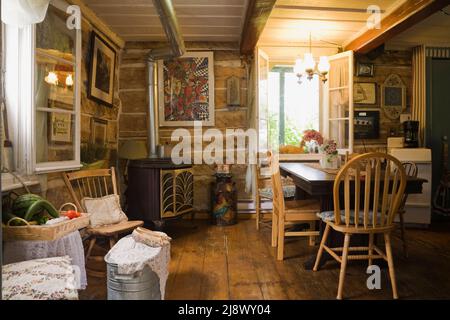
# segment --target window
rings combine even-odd
[[[269,76],[269,143],[272,149],[276,149],[281,145],[299,145],[304,131],[310,129],[320,130],[320,81],[317,76],[310,80],[304,80],[300,85],[297,77],[293,71],[293,67],[278,66],[271,69]]]
[[[6,102],[8,113],[8,122],[10,129],[10,135],[13,145],[17,172],[28,174],[80,168],[80,114],[81,30],[76,29],[70,30],[66,25],[67,14],[50,4],[46,17],[42,23],[32,26],[19,27],[6,25]]]

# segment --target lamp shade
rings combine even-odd
[[[296,61],[294,68],[294,73],[297,74],[303,74],[305,69],[304,67],[303,60],[299,58]]]
[[[305,53],[304,58],[304,67],[305,71],[313,71],[315,67],[315,62],[312,53]]]
[[[119,144],[119,148],[118,153],[119,157],[123,159],[133,160],[146,158],[148,156],[147,145],[146,141],[140,140],[128,140]]]
[[[48,7],[50,0],[1,0],[1,19],[5,24],[18,26],[21,27],[30,25],[42,22],[45,18]]]
[[[320,59],[318,66],[318,71],[323,74],[327,74],[329,72],[330,68],[330,64],[328,60],[328,57],[324,56],[321,56]]]

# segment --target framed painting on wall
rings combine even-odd
[[[104,146],[107,142],[107,120],[105,120],[97,118],[91,118],[91,143],[101,146]]]
[[[214,69],[213,52],[189,52],[179,58],[165,61],[159,61],[158,65],[159,79],[159,118],[160,126],[193,126],[195,122],[199,121],[205,126],[214,126],[215,122],[214,87]]]
[[[370,82],[372,83],[354,83],[354,103],[360,105],[375,105],[377,102],[377,85],[378,84]]]
[[[91,50],[90,54],[91,60],[89,76],[88,97],[93,100],[109,107],[113,107],[114,91],[114,78],[116,58],[116,50],[96,33],[92,31],[91,42]]]

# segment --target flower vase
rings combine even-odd
[[[338,169],[340,166],[340,159],[339,155],[333,154],[323,154],[320,160],[320,164],[322,168],[327,169]]]

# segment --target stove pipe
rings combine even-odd
[[[157,60],[176,58],[182,56],[185,52],[184,42],[182,38],[173,5],[171,0],[153,0],[153,5],[158,13],[162,25],[169,43],[168,47],[153,49],[149,54],[147,58],[148,76],[148,152],[150,158],[157,158],[161,156],[157,153],[158,134],[158,105],[157,101],[158,93],[158,79]]]

